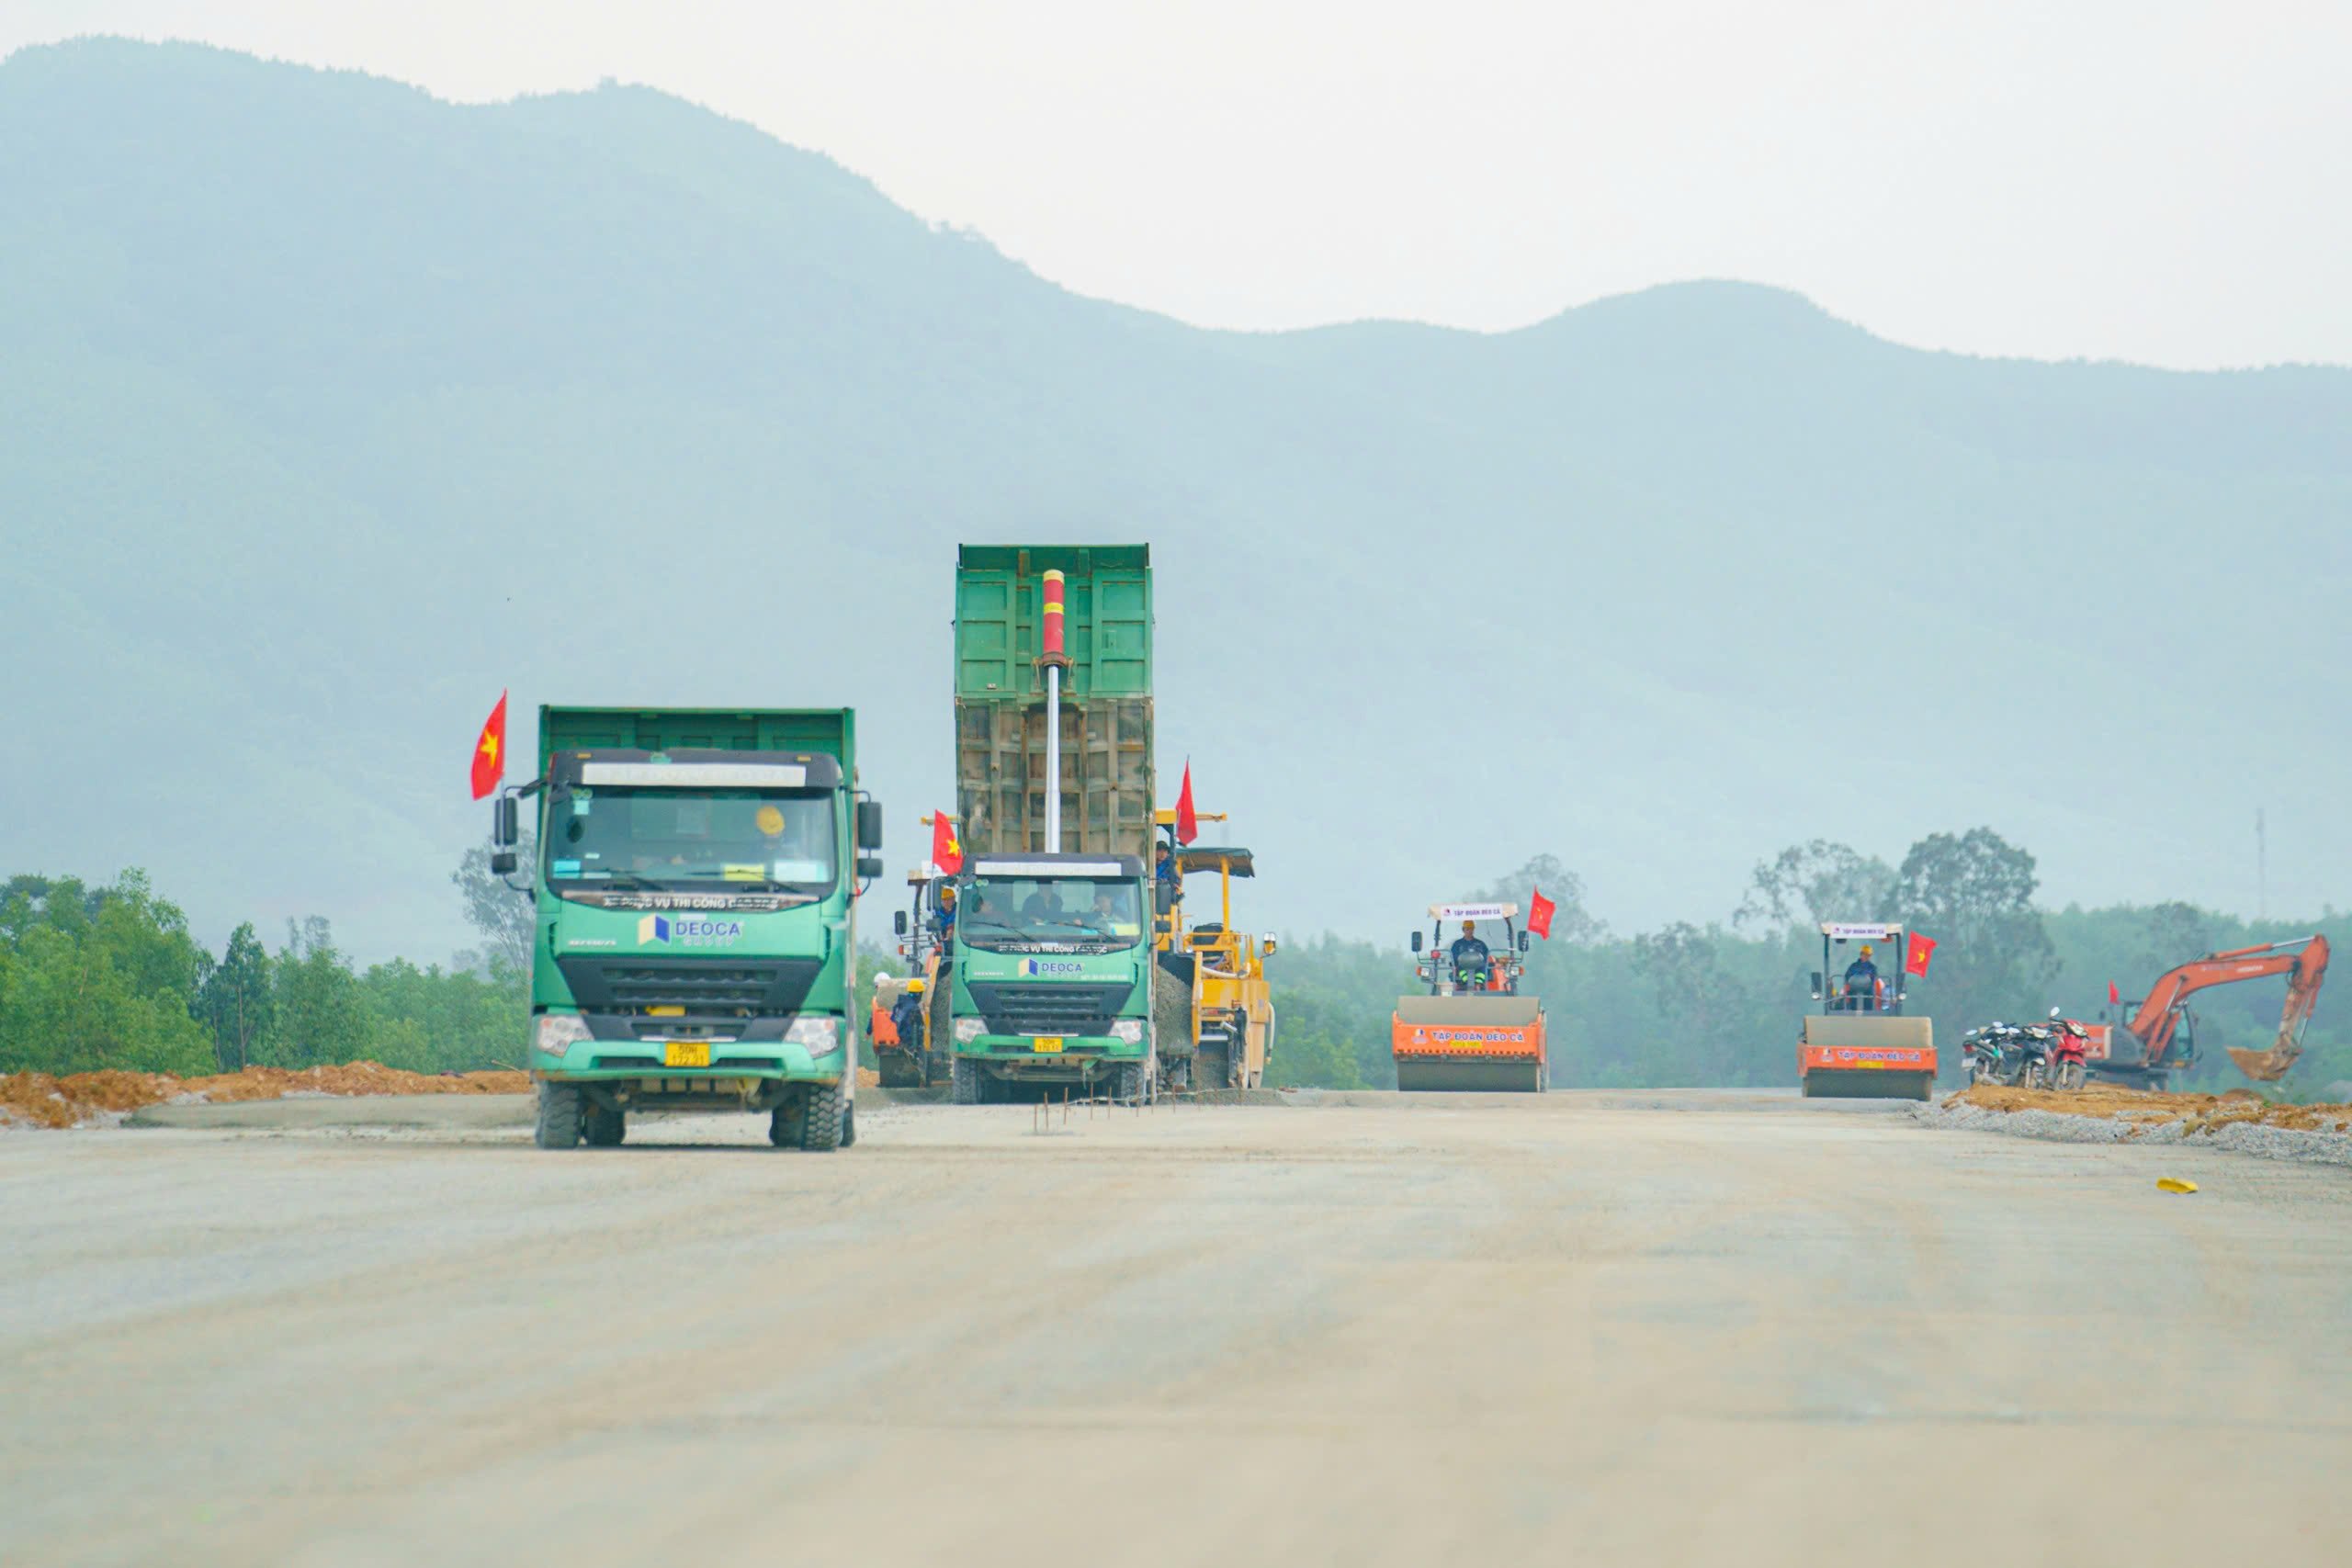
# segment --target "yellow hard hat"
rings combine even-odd
[[[1464,934],[1472,934],[1475,931],[1475,920],[1464,919],[1462,924],[1462,929]]]
[[[1865,958],[1871,957],[1874,952],[1871,944],[1864,943],[1860,949],[1860,955]]]

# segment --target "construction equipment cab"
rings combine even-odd
[[[1810,1098],[1903,1098],[1925,1100],[1931,1097],[1938,1065],[1929,1019],[1904,1017],[1905,931],[1900,924],[1875,922],[1822,922],[1823,964],[1812,976],[1813,1012],[1803,1021],[1797,1066],[1804,1096]]]

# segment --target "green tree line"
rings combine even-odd
[[[318,917],[289,923],[278,946],[267,947],[251,921],[238,926],[217,955],[194,940],[180,908],[156,895],[144,873],[132,869],[111,884],[93,886],[74,878],[19,874],[0,885],[0,1072],[40,1070],[60,1075],[113,1068],[197,1076],[254,1065],[297,1068],[367,1059],[421,1073],[516,1066],[526,1017],[526,972],[496,942],[447,968],[396,959],[360,969],[334,945],[328,921]]]

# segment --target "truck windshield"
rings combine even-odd
[[[742,889],[779,889],[819,897],[831,891],[838,874],[831,794],[764,790],[696,790],[600,786],[577,788],[549,802],[546,874],[550,883],[670,889],[720,886]]]
[[[959,897],[959,933],[969,945],[991,951],[1017,951],[1038,944],[1078,945],[1105,951],[1136,945],[1142,937],[1138,890],[1135,882],[1072,878],[980,877]]]

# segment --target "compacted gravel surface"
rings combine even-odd
[[[280,1123],[23,1133],[0,1143],[0,1562],[733,1563],[1708,1564],[2343,1563],[2352,1535],[2352,1172],[2180,1144],[2064,1144],[1939,1130],[1898,1106],[1693,1091],[1506,1098],[1347,1095],[1052,1119],[1026,1108],[867,1104],[856,1148],[831,1156],[773,1152],[752,1117],[644,1122],[623,1148],[544,1155],[481,1104],[337,1127],[298,1100]]]

